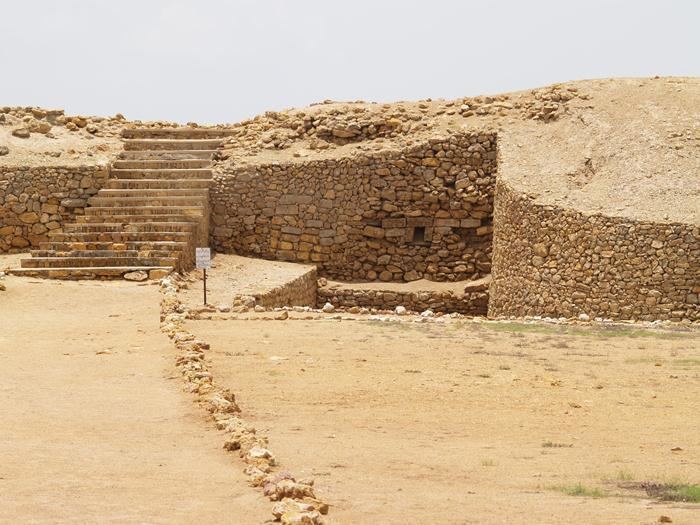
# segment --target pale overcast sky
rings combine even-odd
[[[254,0],[12,0],[2,2],[0,13],[0,105],[29,105],[64,108],[71,114],[112,115],[120,111],[129,118],[208,122],[234,122],[268,110],[302,106],[322,99],[389,101],[488,94],[540,86],[559,81],[613,76],[700,75],[700,1],[694,0],[477,0]]]

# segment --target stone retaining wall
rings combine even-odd
[[[81,215],[89,197],[95,195],[109,177],[107,166],[57,167],[1,167],[0,169],[0,252],[19,252],[38,247],[41,242],[47,241],[49,232],[60,231],[65,222],[72,222],[76,215]]]
[[[585,214],[552,206],[538,205],[526,196],[518,194],[500,180],[497,184],[493,257],[493,281],[490,288],[489,316],[559,316],[571,317],[583,314],[593,317],[642,320],[700,320],[700,227],[683,224],[664,224],[640,222],[627,219]]]
[[[308,270],[303,274],[293,279],[273,288],[251,296],[254,300],[254,304],[262,306],[266,308],[273,308],[289,306],[304,306],[315,307],[317,300],[317,271],[315,266],[310,266]],[[234,297],[233,304],[246,304],[245,300],[240,297]]]
[[[446,291],[430,291],[408,292],[379,290],[319,287],[317,308],[322,308],[325,303],[329,302],[337,308],[363,307],[384,310],[393,310],[398,306],[404,306],[408,311],[421,312],[429,309],[435,312],[452,313],[458,313],[475,316],[487,314],[489,291],[475,291],[459,295]]]
[[[215,184],[211,191],[212,211],[211,245],[219,252],[233,252],[244,255],[317,264],[321,275],[344,280],[412,281],[421,278],[443,281],[476,278],[490,272],[493,196],[496,167],[496,143],[494,133],[458,133],[448,138],[435,138],[401,151],[388,151],[336,159],[240,166],[215,174]]]

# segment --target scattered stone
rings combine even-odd
[[[400,305],[395,308],[394,313],[401,316],[409,314],[406,308]]]
[[[163,278],[168,276],[170,273],[170,271],[166,269],[154,269],[149,271],[148,278],[152,280],[159,280]]]
[[[138,282],[145,281],[149,278],[148,274],[144,271],[134,271],[125,273],[123,277],[125,280]]]
[[[0,145],[0,156],[4,156],[9,154],[10,151],[8,147],[3,145]]]
[[[18,128],[12,131],[12,135],[19,138],[29,138],[31,134],[30,130],[26,128]]]
[[[331,313],[335,311],[335,307],[330,302],[326,302],[322,308],[322,311],[325,313]]]
[[[580,313],[578,317],[579,321],[585,322],[589,322],[590,320],[590,316],[584,313]]]

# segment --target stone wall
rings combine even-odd
[[[493,260],[493,281],[490,288],[489,316],[559,316],[571,317],[584,314],[590,317],[643,320],[700,320],[700,227],[683,224],[665,224],[638,222],[626,219],[585,214],[552,206],[538,205],[526,196],[516,193],[503,182],[497,184]]]
[[[106,166],[60,167],[8,167],[0,166],[0,252],[19,252],[36,247],[42,242],[47,241],[49,232],[60,231],[65,222],[72,222],[76,215],[82,214],[88,198],[93,195],[103,186],[108,177],[108,170]]]
[[[416,292],[345,287],[341,289],[329,287],[319,287],[317,294],[318,308],[322,308],[327,301],[337,308],[348,308],[357,307],[374,308],[380,310],[393,310],[398,306],[402,306],[412,312],[422,312],[429,309],[435,312],[452,313],[460,313],[465,315],[482,316],[487,315],[488,299],[488,291],[484,290],[457,294],[450,291],[420,291]]]
[[[247,306],[258,305],[267,308],[302,306],[315,307],[317,300],[317,271],[315,266],[309,266],[307,270],[302,274],[292,279],[273,287],[251,295],[235,295],[233,301],[234,307],[240,305]]]
[[[217,173],[211,193],[212,213],[211,245],[218,251],[281,260],[316,263],[321,275],[344,280],[412,281],[421,278],[440,281],[476,278],[490,272],[493,195],[496,170],[496,143],[494,133],[458,133],[448,138],[435,138],[400,151],[386,151],[335,159],[239,166]]]

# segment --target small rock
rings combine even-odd
[[[581,321],[586,322],[590,321],[590,316],[584,313],[580,313],[582,314],[579,314],[578,319]]]
[[[0,156],[8,155],[10,150],[9,149],[7,146],[0,146]]]
[[[407,315],[407,309],[403,306],[400,305],[395,308],[395,314],[400,315],[400,316]]]
[[[426,318],[430,318],[435,316],[434,312],[432,310],[428,309],[422,312],[421,312],[420,316]]]
[[[128,272],[123,275],[124,279],[130,281],[138,281],[136,282],[144,281],[148,279],[148,275],[146,272],[142,271],[136,271],[132,272]]]
[[[12,131],[12,135],[19,138],[29,138],[31,134],[28,128],[19,128]]]
[[[4,283],[0,283],[0,291],[5,291],[6,289],[6,287]]]
[[[252,459],[267,459],[270,465],[275,465],[275,460],[274,456],[270,450],[260,447],[255,446],[251,448],[248,453],[248,457]]]
[[[670,517],[665,515],[661,515],[658,520],[659,523],[672,523],[672,519]]]
[[[331,313],[335,311],[335,307],[330,302],[326,302],[323,307],[322,310],[324,313]]]
[[[257,305],[254,307],[254,311],[259,313],[264,312],[266,311],[265,307],[261,305]]]
[[[152,280],[158,280],[162,278],[167,277],[170,273],[170,271],[165,269],[154,269],[149,271],[149,275],[148,278]]]
[[[274,315],[274,319],[277,320],[285,320],[289,318],[289,314],[288,311],[284,310],[285,311],[278,312]]]

